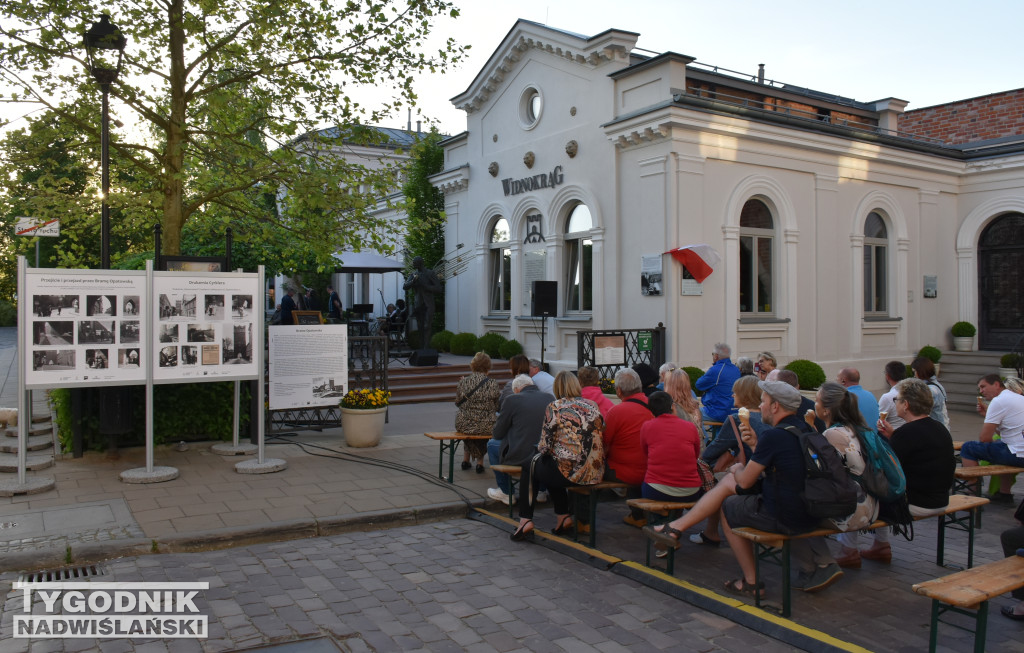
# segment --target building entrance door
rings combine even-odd
[[[1010,213],[997,218],[986,227],[979,240],[979,348],[985,350],[1009,351],[1024,332],[1024,286],[1021,282],[1021,276],[1024,271],[1024,213]]]

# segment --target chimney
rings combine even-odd
[[[759,63],[758,82],[760,84],[764,84],[764,72],[765,64],[761,63],[760,65]]]
[[[407,129],[408,132],[411,132],[411,125],[412,127],[411,118],[411,108],[412,107],[408,108]]]
[[[417,134],[423,133],[421,131],[421,120],[417,120]]]

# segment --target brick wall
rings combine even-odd
[[[961,144],[1009,136],[1024,134],[1024,89],[1017,89],[956,102],[908,111],[898,117],[899,130],[910,134],[938,139],[948,144]]]

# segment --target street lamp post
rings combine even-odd
[[[117,27],[111,23],[108,14],[102,14],[99,22],[93,24],[83,37],[88,56],[90,71],[100,86],[102,98],[101,141],[101,180],[102,188],[101,217],[101,268],[110,269],[110,226],[108,201],[109,187],[109,114],[108,97],[110,86],[119,76],[123,61],[123,55],[127,40]],[[116,65],[111,65],[104,51],[117,51]]]

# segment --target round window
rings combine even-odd
[[[538,122],[541,116],[543,107],[543,100],[540,91],[535,87],[531,86],[526,89],[521,97],[520,108],[520,117],[522,125],[526,129],[532,129]]]

